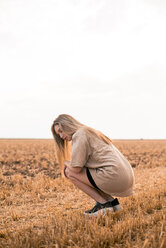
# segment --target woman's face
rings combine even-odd
[[[58,124],[56,124],[54,128],[57,135],[58,135],[64,140],[70,141],[72,138],[72,136],[67,134],[62,130]]]

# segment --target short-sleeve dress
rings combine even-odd
[[[85,128],[80,128],[73,134],[72,139],[72,145],[71,162],[70,166],[75,167],[88,167],[91,175],[96,185],[100,189],[104,192],[113,196],[127,197],[133,194],[134,180],[134,175],[133,170],[129,162],[117,148],[112,144],[107,144],[103,141],[96,137],[88,134]]]

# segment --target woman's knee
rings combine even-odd
[[[73,178],[73,172],[67,167],[65,170],[65,174],[68,179],[72,180]]]
[[[70,170],[71,169],[67,167],[65,171],[65,174],[68,179],[73,180],[77,180],[79,178],[80,174],[81,173],[75,173],[74,171]]]

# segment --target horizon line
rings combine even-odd
[[[54,140],[54,138],[0,138],[0,140]],[[166,138],[112,138],[114,139],[110,139],[113,140],[166,140]]]

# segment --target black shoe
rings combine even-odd
[[[114,212],[113,205],[112,207],[111,202],[107,202],[103,204],[102,204],[98,202],[97,202],[95,206],[91,209],[84,212],[85,215],[92,216],[97,216],[99,214],[105,214],[106,211],[109,211]]]
[[[117,198],[116,197],[113,201],[109,201],[103,204],[102,204],[98,202],[96,204],[93,208],[84,212],[85,215],[92,216],[97,216],[99,214],[105,214],[107,210],[108,211],[114,212],[118,211],[122,210],[122,209]]]
[[[117,198],[115,198],[112,202],[111,200],[111,204],[113,208],[114,212],[121,211],[122,209],[122,208]]]

